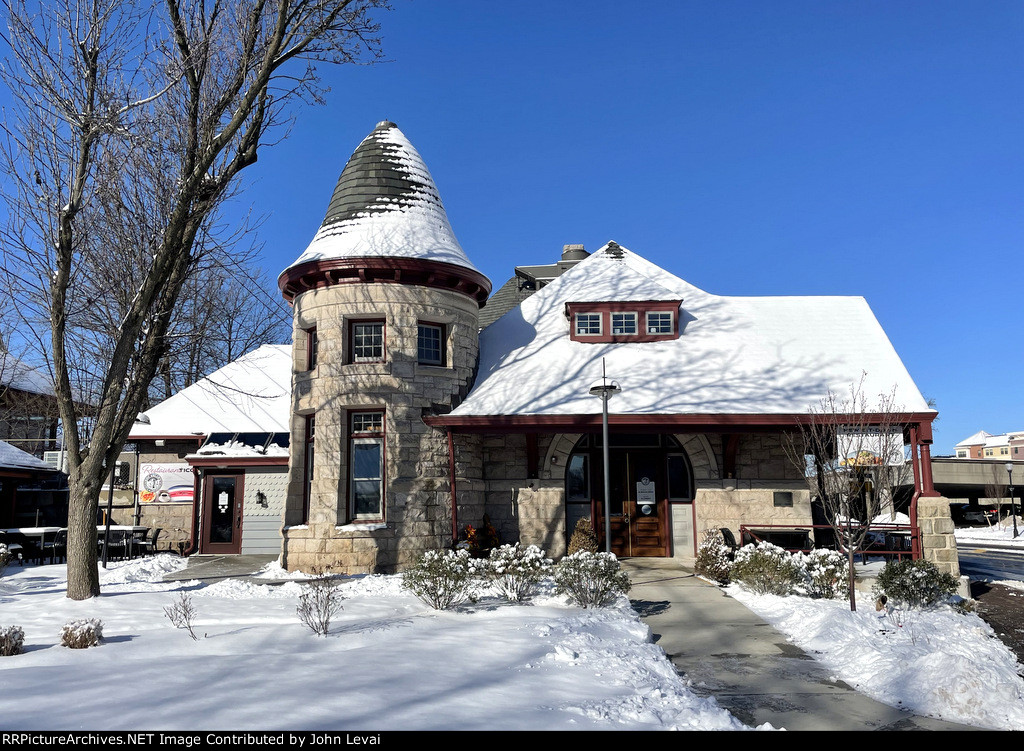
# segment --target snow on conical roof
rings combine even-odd
[[[479,272],[468,259],[453,232],[435,184],[421,156],[394,123],[382,120],[358,146],[348,161],[335,188],[322,225],[307,248],[289,269],[311,262],[350,258],[380,258],[413,259],[445,263]]]

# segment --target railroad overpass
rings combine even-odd
[[[991,459],[958,459],[950,457],[934,457],[932,461],[932,470],[935,489],[943,496],[951,500],[964,500],[976,505],[979,501],[988,500],[986,505],[1009,504],[1007,461]],[[1013,494],[1019,505],[1024,495],[1024,461],[1013,462]]]

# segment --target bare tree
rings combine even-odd
[[[157,369],[171,351],[173,315],[187,281],[232,233],[220,210],[238,186],[238,174],[256,162],[260,148],[280,135],[301,103],[322,100],[315,63],[349,63],[379,54],[373,13],[385,0],[157,0],[116,4],[99,0],[0,0],[9,52],[0,69],[0,78],[13,94],[12,111],[5,112],[0,157],[7,214],[2,237],[2,273],[22,317],[21,332],[34,335],[54,380],[69,468],[68,597],[80,600],[99,594],[95,528],[99,491],[130,431]]]
[[[288,307],[262,269],[235,252],[230,259],[212,258],[212,263],[204,264],[185,282],[168,336],[168,352],[160,364],[149,393],[149,403],[159,402],[186,388],[220,367],[263,344],[288,342],[291,335],[291,316]]]
[[[791,462],[804,473],[811,495],[820,501],[835,538],[846,549],[849,568],[850,610],[856,610],[854,579],[854,553],[865,548],[873,525],[895,516],[895,494],[908,480],[911,468],[906,459],[904,436],[907,428],[904,410],[896,404],[894,392],[872,396],[865,394],[863,376],[845,395],[838,395],[831,391],[798,424],[785,443]]]

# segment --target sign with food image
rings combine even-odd
[[[188,464],[152,463],[142,463],[138,474],[141,478],[140,503],[192,503],[194,499],[194,477],[192,469]]]
[[[837,431],[837,442],[839,465],[846,467],[901,466],[906,462],[902,430],[884,431],[876,427],[862,427],[842,426]]]

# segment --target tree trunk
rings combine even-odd
[[[67,547],[67,598],[75,600],[81,600],[100,595],[99,576],[97,562],[97,528],[96,524],[100,489],[98,485],[90,485],[83,488],[80,481],[72,480],[70,490]]]

